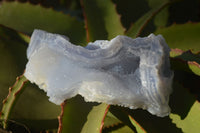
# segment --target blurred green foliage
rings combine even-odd
[[[200,0],[102,0],[17,0],[3,0],[0,4],[0,57],[1,61],[0,68],[0,100],[3,101],[7,96],[7,102],[1,103],[0,106],[2,109],[0,117],[0,132],[4,132],[11,131],[15,133],[32,132],[57,132],[57,129],[61,129],[59,125],[62,125],[62,133],[76,133],[82,132],[87,133],[95,133],[99,132],[108,133],[142,133],[146,132],[155,133],[183,133],[198,133],[200,129],[200,102],[200,89],[199,85],[200,79],[200,57],[199,53],[200,49]],[[145,36],[151,33],[162,34],[166,40],[171,49],[170,55],[171,65],[175,74],[173,84],[173,92],[170,98],[171,115],[163,118],[159,118],[150,114],[146,111],[138,109],[136,110],[131,110],[127,108],[94,103],[86,103],[80,95],[68,100],[67,100],[63,110],[60,107],[49,102],[47,96],[37,86],[27,82],[26,86],[22,86],[26,79],[22,76],[26,63],[26,51],[30,38],[31,33],[35,29],[42,29],[51,32],[65,35],[69,37],[72,42],[78,45],[86,46],[87,42],[102,39],[110,39],[118,35],[127,35],[133,38],[140,36]],[[60,119],[62,123],[58,123],[57,118],[61,111],[65,114]]]

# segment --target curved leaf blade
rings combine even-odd
[[[4,1],[1,3],[0,12],[0,24],[1,24],[8,27],[28,34],[32,33],[34,29],[42,29],[51,32],[62,34],[68,36],[73,43],[76,43],[81,44],[85,43],[86,36],[84,27],[84,23],[79,21],[72,17],[68,15],[66,15],[60,12],[57,12],[51,9],[44,8],[39,5],[32,5],[29,3],[21,3],[17,1],[12,2],[8,2]]]
[[[129,115],[129,118],[131,122],[134,126],[136,129],[138,133],[148,133],[145,131],[146,130],[142,128],[140,124],[139,126],[139,124],[133,117]]]
[[[165,28],[161,28],[156,31],[155,34],[162,34],[170,48],[174,48],[172,49],[178,48],[184,51],[189,50],[191,50],[196,53],[196,52],[200,51],[200,36],[199,38],[200,32],[200,23],[188,23],[184,24],[175,24],[171,26]]]
[[[190,51],[183,51],[179,49],[171,49],[170,56],[172,57],[171,62],[172,68],[175,70],[181,70],[191,73],[195,74],[200,76],[200,55],[198,54],[194,54]]]
[[[134,132],[131,128],[126,125],[116,117],[109,111],[105,118],[104,122],[103,133],[110,133],[108,132],[117,133],[134,133]]]
[[[26,43],[21,39],[20,38],[16,32],[7,28],[0,26],[0,57],[1,61],[0,70],[0,89],[1,91],[0,96],[0,100],[3,101],[7,95],[8,93],[8,89],[15,81],[17,76],[22,74],[23,73],[26,60],[26,54],[25,56],[26,50]],[[2,102],[0,102],[0,109],[2,106]]]
[[[131,37],[134,38],[138,37],[144,28],[153,17],[159,13],[159,12],[170,4],[170,2],[166,1],[168,2],[165,2],[152,9],[144,15],[133,24],[126,33],[126,35]]]
[[[82,128],[83,128],[84,124],[87,120],[87,116],[88,114],[91,110],[94,105],[94,103],[89,103],[84,101],[83,97],[79,96],[77,96],[73,98],[67,100],[66,103],[64,110],[64,113],[62,121],[63,126],[62,131],[63,133],[70,132],[76,133],[80,133]]]
[[[125,125],[121,127],[111,132],[114,133],[135,133],[131,128]],[[138,133],[139,133],[139,132],[138,131]]]
[[[82,133],[101,133],[103,128],[104,122],[104,120],[108,112],[110,106],[104,103],[101,104],[97,106],[94,106],[92,110],[90,112],[87,118],[87,121],[84,126],[81,132]]]
[[[44,130],[44,128],[49,129],[56,128],[58,122],[57,117],[58,116],[60,112],[60,108],[54,104],[49,102],[47,97],[46,94],[37,87],[36,86],[31,84],[27,84],[26,88],[20,96],[16,101],[15,105],[12,110],[12,112],[10,115],[10,119],[14,120],[14,121],[22,123],[26,123],[27,126],[35,129],[40,131],[40,129]],[[0,100],[3,101],[8,94],[8,90],[9,86],[13,84],[15,81],[16,77],[22,73],[23,73],[27,60],[26,57],[26,48],[27,44],[24,39],[21,38],[16,31],[7,28],[2,26],[0,26],[0,58],[2,62],[0,66]],[[2,101],[0,104],[0,109],[2,106]],[[40,123],[43,122],[43,124]]]
[[[106,39],[111,39],[118,35],[123,35],[125,30],[121,24],[119,16],[116,11],[115,6],[112,2],[111,0],[81,0],[83,9],[84,9],[84,14],[86,27],[87,33],[87,40],[88,42],[91,41]]]
[[[1,110],[0,115],[0,119],[4,120],[3,121],[3,127],[6,128],[7,126],[7,120],[9,119],[10,115],[11,112],[15,102],[19,97],[22,92],[24,88],[24,86],[28,80],[22,75],[18,77],[17,76],[15,84],[11,87],[9,89],[9,93],[7,97],[3,102],[2,112]]]
[[[104,128],[107,128],[112,127],[116,125],[123,123],[118,119],[110,112],[107,113],[109,114],[107,114],[105,119],[104,122]]]
[[[168,9],[168,8],[167,6],[166,8],[159,12],[154,18],[154,24],[156,27],[157,28],[161,27],[165,27],[168,21],[169,14]],[[168,0],[147,0],[149,4],[149,5],[151,8],[155,8],[159,5],[160,5],[165,2],[170,1]]]
[[[170,117],[173,121],[171,122],[176,123],[177,127],[181,128],[184,131],[182,132],[186,132],[190,133],[188,132],[198,133],[200,129],[199,127],[200,123],[199,118],[200,120],[200,114],[199,116],[200,108],[200,103],[197,101],[195,101],[195,102],[192,106],[190,110],[190,111],[185,119],[181,119],[181,117],[179,115],[175,114],[171,114]]]
[[[185,88],[181,85],[179,83],[175,82],[174,85],[174,92],[172,95],[171,103],[170,103],[172,108],[172,112],[169,117],[173,120],[171,121],[176,124],[177,127],[182,129],[183,132],[188,132],[198,133],[200,129],[199,125],[200,125],[200,104],[194,96]]]

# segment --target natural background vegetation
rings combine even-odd
[[[7,132],[11,131],[15,133],[38,132],[57,132],[70,133],[97,133],[101,132],[106,133],[182,133],[198,133],[200,129],[200,52],[200,0],[79,0],[20,0],[16,1],[10,0],[0,0],[0,102],[0,107],[1,111],[0,118],[0,132]],[[133,110],[116,106],[110,106],[105,104],[89,103],[85,102],[80,95],[66,101],[65,105],[59,106],[49,102],[47,95],[35,85],[27,81],[23,74],[27,62],[26,53],[26,49],[30,40],[31,34],[35,28],[45,30],[49,32],[61,34],[68,36],[72,42],[78,45],[86,46],[88,42],[103,39],[110,39],[118,35],[127,35],[133,38],[140,36],[145,36],[151,33],[159,34],[163,35],[171,49],[170,56],[171,66],[174,72],[173,89],[173,93],[171,94],[169,104],[171,108],[171,113],[169,116],[162,118],[154,116],[144,110],[139,109]],[[57,119],[58,115],[60,119]]]

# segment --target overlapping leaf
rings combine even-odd
[[[200,23],[188,23],[184,24],[175,24],[171,26],[165,28],[161,28],[156,31],[155,33],[158,34],[162,34],[170,48],[174,48],[172,49],[178,48],[184,51],[191,50],[193,51],[191,52],[195,52],[195,53],[200,51],[200,36],[199,38],[200,32]]]
[[[189,23],[185,24],[179,24],[181,25],[175,24],[169,27],[165,28],[158,29],[156,32],[156,34],[162,34],[168,44],[172,49],[170,53],[170,56],[174,58],[170,61],[172,61],[172,65],[174,69],[185,70],[183,71],[191,72],[195,74],[200,75],[200,64],[199,66],[200,61],[200,57],[198,53],[200,49],[200,37],[199,39],[200,31],[200,23]],[[192,51],[187,51],[190,50]]]
[[[49,102],[47,97],[45,96],[44,92],[40,91],[36,86],[31,85],[27,85],[27,87],[21,95],[13,108],[12,115],[11,113],[10,119],[13,119],[18,122],[26,122],[27,125],[36,129],[52,128],[56,128],[57,122],[57,117],[60,111],[60,110],[59,106],[57,106]],[[0,66],[0,76],[0,91],[1,89],[0,97],[2,102],[7,96],[9,91],[9,87],[13,85],[17,76],[22,74],[24,70],[26,62],[27,62],[26,55],[26,47],[27,43],[22,39],[20,37],[17,32],[14,31],[4,27],[0,27],[0,58],[2,62]],[[38,122],[43,122],[41,121],[46,121],[45,124],[41,124]],[[54,126],[50,125],[53,123]],[[2,108],[2,103],[1,106]]]
[[[175,70],[181,70],[186,71],[192,73],[193,73],[200,76],[200,55],[198,54],[194,54],[190,51],[185,51],[185,52],[179,49],[171,49],[170,56],[174,58],[171,59],[172,68]]]
[[[103,133],[110,133],[108,132],[117,133],[125,132],[128,133],[134,133],[134,132],[131,128],[126,125],[116,117],[110,112],[108,112],[104,121]]]
[[[29,3],[21,3],[17,1],[13,2],[3,2],[1,3],[0,12],[0,24],[4,25],[11,28],[28,34],[32,33],[34,29],[42,29],[50,32],[62,34],[68,36],[73,43],[78,44],[83,44],[84,46],[86,34],[85,33],[84,26],[83,22],[81,22],[70,16],[62,13],[61,12],[57,12],[51,9],[44,8],[39,5],[32,5]]]
[[[139,125],[137,121],[135,121],[135,119],[129,115],[129,118],[131,122],[135,127],[138,133],[146,133],[146,131]]]
[[[198,51],[200,50],[199,39],[200,31],[199,33],[200,26],[199,22],[195,24],[193,23],[186,23],[188,24],[183,24],[179,25],[175,24],[169,27],[160,29],[155,32],[161,34],[165,37],[166,41],[170,47],[175,49],[171,49],[170,56],[172,57],[171,61],[172,67],[175,70],[180,70],[194,74],[200,76],[200,57]],[[176,84],[175,82],[173,87],[174,91],[172,95],[171,102],[172,113],[170,115],[170,119],[171,117],[173,123],[184,132],[198,132],[199,128],[197,125],[200,118],[197,112],[199,112],[200,108],[200,105],[196,98],[191,95],[187,90],[177,83]],[[186,73],[177,73],[176,71],[175,75],[176,79],[175,80],[181,81],[181,80],[185,75],[186,77]],[[187,80],[187,85],[188,89],[192,90],[193,86],[196,85],[191,82],[192,81]],[[192,84],[189,87],[188,84]]]
[[[164,132],[162,133],[174,132],[178,133],[187,132],[193,132],[197,133],[200,130],[198,125],[200,117],[199,113],[198,113],[200,109],[200,104],[193,95],[189,93],[189,91],[182,87],[179,83],[175,82],[173,85],[173,92],[171,96],[170,97],[170,106],[172,110],[170,116],[169,116],[162,118],[157,117],[150,114],[146,111],[142,110],[132,110],[126,109],[123,111],[129,114],[129,118],[134,119],[132,122],[136,129],[135,129],[138,133],[149,132],[157,133]],[[126,117],[122,115],[123,113],[124,112],[119,112],[119,110],[114,109],[114,113],[112,108],[111,107],[111,112],[112,112],[122,119],[122,121],[126,123],[126,125],[130,125],[127,122]]]
[[[150,11],[145,14],[132,25],[126,33],[126,35],[127,35],[133,38],[138,37],[141,33],[144,28],[154,16],[158,13],[168,5],[171,3],[168,1],[165,2],[158,5],[154,8],[150,10]]]
[[[168,7],[165,8],[158,13],[155,17],[154,20],[154,25],[157,27],[162,27],[166,26],[166,25],[168,21],[169,14],[168,11]],[[149,4],[150,7],[152,8],[156,8],[157,6],[163,4],[161,3],[169,2],[169,0],[147,0]]]
[[[9,92],[8,96],[4,99],[3,103],[3,107],[0,113],[0,119],[3,120],[3,127],[6,128],[7,126],[7,120],[9,119],[10,115],[11,112],[13,107],[14,107],[14,104],[17,98],[19,98],[19,97],[23,90],[26,82],[28,81],[22,74],[19,78],[18,76],[15,83],[12,87],[9,88]]]
[[[109,107],[109,105],[105,104],[101,104],[97,106],[94,106],[92,110],[90,112],[87,118],[87,121],[84,126],[81,132],[82,133],[101,133],[103,128],[105,118],[107,114]]]
[[[174,91],[170,100],[170,105],[172,109],[172,113],[170,117],[160,118],[151,115],[145,111],[139,110],[122,109],[127,112],[125,114],[116,109],[115,112],[110,111],[116,116],[112,117],[112,114],[106,117],[109,105],[101,104],[92,108],[93,104],[85,103],[82,98],[78,97],[68,100],[65,109],[63,121],[63,132],[80,132],[83,126],[82,132],[100,132],[104,123],[108,127],[117,123],[119,123],[116,129],[111,129],[110,132],[118,133],[123,132],[144,132],[144,131],[157,133],[162,132],[199,132],[199,114],[200,104],[193,96],[180,85],[175,84],[173,85]],[[34,28],[38,28],[46,30],[50,32],[54,32],[67,35],[75,43],[84,44],[86,35],[83,23],[67,15],[36,5],[31,5],[30,3],[8,2],[2,2],[0,9],[0,23],[10,28],[30,34]],[[200,49],[199,44],[200,40],[199,38],[200,24],[187,23],[182,25],[175,25],[165,28],[157,30],[156,34],[161,33],[165,37],[167,42],[171,48],[179,48],[182,50],[176,50],[171,52],[172,62],[172,67],[176,70],[183,70],[200,76],[200,59],[198,53]],[[53,104],[49,103],[47,98],[43,92],[33,85],[29,85],[19,99],[14,108],[11,118],[23,123],[26,123],[29,127],[34,128],[39,130],[54,129],[58,127],[57,118],[59,114],[60,108]],[[26,56],[25,54],[27,42],[30,39],[22,34],[21,37],[16,31],[11,31],[6,28],[0,28],[0,56],[2,63],[0,73],[0,83],[1,91],[0,96],[1,100],[5,97],[9,86],[13,84],[16,76],[20,75],[24,69],[26,61]],[[110,0],[82,0],[82,5],[84,10],[86,22],[86,28],[88,37],[88,41],[93,41],[97,39],[110,39],[120,34],[124,34],[124,29],[121,24],[118,14],[116,13],[115,6]],[[133,28],[128,31],[128,36],[135,37],[140,34],[144,27],[149,21],[154,16],[169,3],[167,2],[157,7],[149,12],[135,23]],[[193,52],[187,52],[190,48]],[[158,19],[156,19],[157,25],[163,25],[157,23]],[[116,111],[121,114],[116,115]],[[177,77],[176,72],[174,77]],[[86,115],[89,113],[88,118]]]
[[[85,102],[83,98],[81,96],[77,96],[71,99],[66,100],[66,104],[65,106],[63,120],[62,119],[63,127],[62,131],[63,133],[67,132],[80,133],[82,128],[83,128],[84,124],[87,120],[87,116],[88,114],[91,110],[94,105],[94,103],[89,103]],[[96,114],[97,116],[99,115],[97,114]]]
[[[124,0],[126,1],[118,0],[112,0],[116,5],[117,12],[120,14],[121,21],[123,25],[126,29],[130,29],[128,28],[143,15],[150,10],[150,8],[148,4],[148,1],[146,0]]]
[[[110,112],[108,112],[105,119],[104,124],[104,128],[107,128],[116,126],[122,123],[119,119],[118,119]]]
[[[8,89],[11,85],[15,83],[15,81],[16,77],[22,74],[24,70],[26,59],[26,54],[25,56],[26,50],[26,43],[22,40],[20,38],[17,34],[17,33],[13,31],[8,29],[9,28],[0,27],[0,57],[1,61],[0,70],[0,87],[1,91],[0,96],[0,100],[3,101],[3,99],[5,99],[8,93]],[[2,102],[0,104],[0,109],[2,106]]]
[[[124,125],[122,126],[121,127],[116,129],[117,130],[111,130],[113,131],[107,133],[111,133],[136,133],[128,127],[129,126]],[[108,132],[104,132],[106,133]]]
[[[194,133],[198,133],[200,129],[199,125],[200,123],[200,104],[198,100],[195,99],[197,98],[193,96],[188,90],[183,87],[178,83],[174,83],[173,89],[174,87],[174,93],[172,94],[172,98],[170,104],[171,104],[172,112],[169,117],[173,120],[171,121],[176,124],[176,126],[182,130],[182,132],[190,133],[190,132]]]
[[[84,12],[85,22],[87,34],[87,41],[93,41],[101,39],[110,39],[116,36],[122,34],[120,35],[124,34],[124,29],[121,24],[120,19],[117,13],[116,12],[115,7],[111,0],[103,0],[105,1],[99,0],[82,0],[82,5]],[[90,112],[88,116],[88,119],[84,126],[82,130],[82,132],[94,132],[92,133],[98,132],[98,133],[102,131],[104,123],[104,120],[108,111],[108,105],[104,104],[100,104],[99,106],[95,106]]]
[[[111,39],[118,35],[123,35],[125,29],[122,27],[119,16],[116,12],[116,11],[115,7],[111,0],[81,0],[84,12],[86,28],[87,32],[87,41],[92,41],[106,39]]]

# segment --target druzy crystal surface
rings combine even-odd
[[[77,46],[71,43],[68,38],[61,35],[49,33],[41,30],[34,30],[27,52],[28,62],[26,66],[25,76],[32,82],[37,84],[42,89],[47,92],[50,101],[56,104],[60,104],[65,100],[75,96],[79,94],[84,97],[85,101],[96,102],[103,102],[109,104],[122,106],[131,108],[132,109],[140,108],[148,110],[151,113],[158,116],[165,116],[169,114],[170,110],[169,105],[168,107],[169,96],[171,92],[171,84],[173,76],[173,72],[170,70],[169,55],[170,50],[164,39],[161,35],[156,36],[152,33],[147,37],[133,39],[129,37],[119,35],[109,41],[105,40],[98,40],[94,42],[90,42],[86,47]]]

